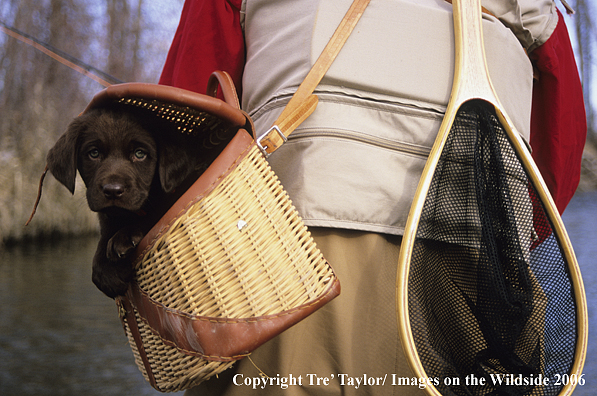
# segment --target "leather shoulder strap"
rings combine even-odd
[[[271,129],[257,139],[257,144],[266,157],[282,145],[293,130],[305,120],[316,108],[318,99],[313,92],[335,59],[348,38],[371,0],[354,0],[351,6],[325,48]]]

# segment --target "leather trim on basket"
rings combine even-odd
[[[177,310],[171,309],[153,300],[135,283],[131,284],[124,298],[137,310],[140,316],[152,330],[159,337],[167,344],[175,347],[187,355],[197,356],[210,361],[228,361],[241,359],[262,344],[300,321],[340,294],[340,283],[335,276],[326,291],[318,298],[295,308],[272,315],[257,317],[232,319],[191,315]]]
[[[112,85],[101,91],[94,96],[84,111],[84,113],[94,108],[102,106],[116,100],[126,98],[139,98],[158,101],[201,110],[217,116],[230,122],[234,125],[241,127],[245,125],[248,117],[244,112],[221,100],[207,95],[203,95],[183,89],[169,86],[146,83],[125,83]]]
[[[123,296],[119,296],[116,300],[120,310],[124,310],[124,316],[121,311],[121,319],[124,326],[125,321],[134,340],[140,357],[143,363],[148,380],[154,389],[159,389],[148,357],[144,347],[143,342],[132,305],[129,299]],[[126,332],[126,326],[125,328],[125,334]]]
[[[240,129],[235,136],[222,152],[201,176],[172,206],[166,213],[146,235],[139,244],[136,251],[138,261],[160,236],[167,231],[173,221],[188,211],[190,207],[210,193],[226,176],[236,168],[237,164],[245,158],[255,141],[245,129]]]

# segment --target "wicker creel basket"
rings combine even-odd
[[[283,188],[253,139],[252,123],[247,115],[238,109],[234,88],[230,86],[228,76],[215,73],[219,83],[209,85],[222,88],[226,101],[170,87],[135,83],[112,86],[96,95],[88,109],[107,104],[121,106],[124,111],[145,112],[146,116],[168,121],[175,131],[204,137],[204,146],[221,152],[207,169],[142,240],[135,263],[136,277],[125,296],[117,299],[123,324],[139,368],[154,388],[166,392],[187,389],[221,372],[265,342],[309,315],[339,294],[339,283],[333,271],[318,249]]]

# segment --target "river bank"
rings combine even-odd
[[[88,209],[85,197],[85,187],[78,176],[74,195],[70,195],[67,189],[55,180],[50,174],[45,178],[42,197],[32,222],[27,227],[25,225],[34,207],[39,185],[39,179],[43,170],[45,155],[37,148],[25,161],[7,152],[0,151],[0,250],[3,245],[12,245],[21,241],[51,239],[62,236],[78,236],[98,233],[97,216]],[[597,191],[597,147],[588,144],[583,155],[581,177],[577,193]]]
[[[577,192],[578,193],[593,191],[597,190],[597,147],[591,144],[587,144],[584,151],[581,166],[581,178]]]
[[[73,236],[79,236],[97,233],[99,229],[97,215],[89,210],[85,196],[85,187],[78,177],[74,196],[49,174],[45,179],[43,185],[43,193],[35,214],[30,224],[25,226],[33,210],[38,192],[39,182],[44,166],[42,161],[35,161],[37,166],[30,163],[25,166],[21,160],[12,156],[4,155],[0,151],[0,251],[3,246],[16,244],[26,241],[35,241]]]

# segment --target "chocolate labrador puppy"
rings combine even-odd
[[[141,239],[165,212],[168,208],[201,173],[205,159],[193,149],[197,145],[187,140],[193,137],[163,131],[161,125],[132,113],[109,108],[98,108],[85,113],[74,120],[47,155],[48,168],[55,178],[73,193],[75,188],[75,177],[78,170],[87,188],[86,195],[90,210],[98,212],[101,232],[99,242],[93,261],[93,283],[108,296],[113,298],[126,292],[129,283],[133,277],[131,257]]]

